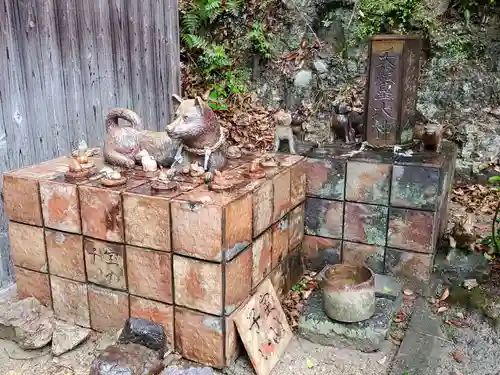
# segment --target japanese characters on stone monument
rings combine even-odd
[[[420,67],[421,38],[417,36],[383,35],[374,37],[370,40],[368,64],[368,84],[365,101],[365,141],[374,146],[386,146],[407,144],[413,142],[413,134],[417,89]]]

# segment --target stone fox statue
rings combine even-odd
[[[144,150],[162,166],[169,166],[173,163],[175,155],[180,143],[176,140],[172,140],[165,132],[157,132],[144,129],[141,119],[136,113],[129,109],[121,108],[114,108],[108,113],[106,121],[107,138],[103,150],[103,154],[105,162],[111,165],[129,168],[133,168],[140,160],[139,153]],[[117,120],[121,118],[128,121],[131,126],[120,127]]]
[[[199,97],[192,99],[181,100],[177,95],[173,97],[179,104],[176,110],[174,122],[166,126],[166,131],[169,137],[173,140],[179,141],[182,148],[180,148],[176,158],[176,170],[188,168],[193,163],[197,163],[207,171],[221,170],[226,165],[227,159],[227,146],[225,140],[224,129],[220,127],[216,116],[212,109]]]

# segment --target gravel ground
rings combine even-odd
[[[461,308],[454,308],[449,311],[443,319],[443,323],[441,329],[450,342],[443,341],[442,344],[443,353],[440,364],[435,375],[500,375],[500,334],[493,326],[491,321],[484,317],[480,313],[472,312],[467,312]],[[465,323],[468,327],[460,328],[444,323],[445,319],[458,318]]]

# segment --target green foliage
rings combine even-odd
[[[397,33],[399,34],[420,31],[426,35],[433,26],[435,21],[426,8],[421,0],[359,0],[358,18],[359,22],[357,33],[358,38],[363,39],[369,36],[385,33]]]
[[[247,36],[248,41],[251,43],[255,51],[268,60],[271,56],[271,49],[270,44],[264,32],[263,25],[259,22],[255,22]]]
[[[308,282],[306,279],[302,279],[293,286],[291,290],[294,292],[299,292],[297,293],[301,296],[308,286]]]
[[[486,7],[491,7],[495,6],[496,0],[454,0],[452,3],[452,7],[458,10],[458,12],[464,16],[465,21],[468,27],[470,25],[473,19],[478,17],[479,11]]]
[[[199,74],[204,80],[206,85],[212,88],[209,99],[209,105],[216,110],[227,110],[227,101],[231,95],[247,91],[246,83],[249,77],[248,73],[235,67],[234,48],[235,40],[231,40],[234,25],[241,26],[241,16],[237,19],[246,9],[246,2],[242,0],[188,0],[181,12],[181,39],[191,60],[195,62]],[[271,58],[271,49],[265,30],[264,24],[260,22],[253,22],[246,30],[241,41],[238,51],[247,48],[248,52],[261,54],[264,58]]]
[[[492,230],[491,235],[484,238],[481,243],[490,247],[491,251],[489,252],[497,252],[500,248],[500,220],[499,215],[500,201],[499,202],[493,219],[492,226]],[[498,186],[500,183],[500,176],[494,176],[488,179],[488,183],[494,185],[495,185],[497,191],[500,192],[500,187]]]

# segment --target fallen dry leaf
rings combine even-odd
[[[401,340],[395,339],[391,337],[391,341],[396,345],[401,345],[402,340],[401,342]]]
[[[437,313],[442,313],[448,310],[448,307],[444,306],[440,306],[437,310]]]
[[[441,302],[446,300],[449,296],[450,292],[449,293],[449,288],[447,287],[443,292],[439,300]]]
[[[448,319],[444,322],[447,324],[452,325],[459,328],[463,328],[468,327],[468,324],[461,320],[455,319]]]
[[[404,289],[403,293],[405,293],[403,294],[407,296],[411,296],[415,293],[412,290],[408,289]]]
[[[465,362],[467,360],[467,356],[465,354],[462,350],[458,349],[452,353],[453,358],[458,362],[461,363]]]

